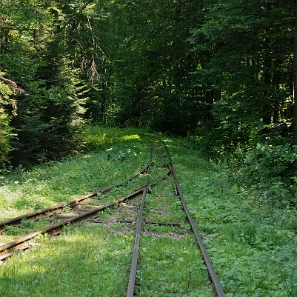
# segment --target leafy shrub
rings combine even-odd
[[[293,164],[297,157],[297,146],[292,146],[287,143],[283,145],[279,145],[275,146],[271,145],[263,145],[259,143],[254,149],[247,152],[243,163],[241,169],[242,173],[249,177],[250,181],[260,180],[264,180],[272,178],[276,178],[280,177],[284,181],[288,181],[289,178],[292,177],[293,171]]]
[[[280,145],[262,144],[258,143],[253,149],[245,151],[239,148],[236,150],[234,160],[229,163],[230,167],[230,175],[234,182],[240,185],[251,196],[258,197],[257,201],[260,203],[266,203],[282,207],[286,205],[294,203],[295,192],[296,190],[293,184],[294,180],[294,166],[297,156],[297,147],[287,143]]]

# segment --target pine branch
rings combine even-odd
[[[26,93],[27,92],[23,89],[17,86],[16,82],[15,82],[12,80],[5,78],[1,76],[0,75],[0,80],[7,84],[11,89],[14,93],[15,94],[17,95]]]

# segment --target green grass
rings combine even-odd
[[[131,251],[130,247],[132,243],[134,235],[132,232],[124,234],[114,234],[110,232],[105,228],[101,226],[91,227],[81,227],[77,228],[69,228],[60,236],[41,243],[28,253],[22,253],[10,259],[9,262],[1,267],[1,271],[0,290],[1,296],[17,297],[22,296],[49,296],[53,297],[82,296],[116,296],[121,297],[125,295],[126,279],[126,272],[129,266],[131,255]]]
[[[263,203],[263,192],[253,189],[253,196],[239,184],[233,184],[228,178],[230,174],[226,167],[203,160],[183,139],[176,139],[160,135],[165,140],[172,155],[179,182],[190,211],[196,221],[219,278],[222,282],[227,297],[297,297],[297,235],[296,208],[291,207],[281,208]],[[0,296],[97,296],[108,297],[125,295],[134,239],[134,227],[119,224],[97,225],[93,226],[85,225],[65,228],[61,236],[48,239],[45,235],[37,239],[34,248],[28,252],[19,254],[7,260],[0,268]],[[149,161],[149,138],[143,135],[149,131],[125,129],[90,127],[85,136],[86,141],[85,150],[75,157],[42,165],[26,172],[21,166],[12,172],[3,172],[0,176],[0,221],[64,201],[69,201],[87,193],[121,182],[140,171]],[[213,296],[211,289],[205,281],[206,272],[201,266],[200,251],[190,252],[194,244],[187,225],[183,224],[181,228],[161,227],[145,225],[146,235],[140,244],[143,255],[139,260],[139,272],[137,276],[141,283],[140,296],[167,296]],[[145,212],[150,221],[184,221],[185,217],[180,208],[180,204],[172,189],[172,181],[166,180],[157,185],[147,198]],[[98,202],[120,197],[122,192],[127,193],[143,184],[145,175],[140,178],[97,198]],[[167,162],[164,149],[160,146],[154,153],[156,165],[151,169],[161,177],[167,169],[161,167]],[[7,235],[0,235],[0,242],[5,243],[19,235],[19,231],[11,227]],[[117,209],[111,209],[102,214],[101,219],[107,221],[116,214]],[[180,234],[182,238],[176,238],[173,245],[171,237],[161,235],[169,232]],[[129,219],[136,215],[123,211],[117,216],[121,219]],[[37,227],[25,221],[23,225],[24,230]],[[119,154],[125,154],[125,161],[118,160]],[[151,236],[155,232],[161,236]],[[156,213],[155,207],[160,211]]]
[[[20,167],[12,173],[6,175],[2,175],[0,181],[0,201],[2,210],[0,213],[0,220],[50,206],[54,204],[75,199],[81,195],[98,190],[117,183],[124,181],[144,168],[149,161],[149,151],[147,151],[146,142],[140,142],[137,134],[128,135],[123,131],[118,129],[115,135],[112,134],[106,138],[114,140],[104,143],[102,139],[102,130],[99,128],[96,135],[102,144],[95,149],[94,128],[91,126],[90,131],[92,137],[86,134],[86,139],[90,139],[91,143],[87,147],[89,151],[73,158],[66,159],[61,162],[53,162],[40,166],[36,167],[29,171],[25,171]],[[124,162],[118,161],[118,156],[124,152],[126,157]],[[114,129],[110,129],[110,133],[114,133]],[[111,160],[107,159],[110,154]],[[94,150],[89,150],[91,146]]]
[[[139,262],[139,268],[138,279],[141,285],[137,296],[147,297],[160,296],[214,296],[211,286],[207,281],[208,275],[195,242],[192,236],[186,235],[180,239],[173,240],[168,237],[159,237],[155,238],[150,236],[144,236],[142,240],[141,256]],[[156,252],[151,252],[155,250]]]
[[[297,237],[292,223],[295,219],[296,209],[282,209],[272,208],[268,205],[262,205],[256,201],[261,197],[251,197],[237,187],[228,182],[228,172],[219,167],[208,165],[207,167],[198,159],[190,164],[183,153],[175,158],[178,175],[181,181],[181,185],[191,212],[198,224],[198,228],[202,234],[208,251],[228,296],[268,296],[277,297],[281,296],[297,297]]]

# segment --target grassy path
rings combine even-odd
[[[261,197],[249,197],[239,185],[231,184],[228,178],[228,171],[222,166],[217,166],[204,160],[182,140],[163,137],[169,147],[186,201],[202,235],[206,246],[227,296],[266,297],[297,297],[297,261],[296,210],[282,209],[259,203]],[[88,225],[66,228],[61,236],[49,240],[45,237],[40,238],[32,251],[17,255],[0,266],[0,296],[19,297],[24,296],[100,296],[104,297],[124,296],[127,282],[127,272],[131,258],[131,248],[134,238],[134,233],[129,226],[110,223],[113,213],[103,213],[106,223],[99,225]],[[106,129],[94,127],[85,135],[88,148],[85,152],[75,157],[37,167],[27,172],[20,167],[16,171],[0,175],[0,220],[19,215],[64,201],[69,201],[85,194],[124,180],[142,169],[148,162],[147,142],[139,136],[140,131],[134,130]],[[147,275],[146,279],[155,279],[148,262],[142,261],[142,275]],[[147,236],[147,246],[153,245],[155,240],[165,249],[167,239]],[[185,276],[188,281],[179,286],[196,287],[197,283],[192,272]],[[7,231],[7,235],[0,235],[0,242],[5,242],[16,235],[12,229]],[[179,275],[179,269],[173,265],[171,270],[172,278],[178,281],[184,277]],[[176,252],[167,249],[166,255],[169,267],[171,260],[170,256]],[[123,209],[120,215],[124,220],[128,215]],[[209,292],[201,292],[198,296],[207,297]],[[78,284],[78,273],[84,275],[80,278],[82,286]],[[160,217],[154,219],[165,220],[164,212]],[[148,232],[155,232],[154,227],[148,227]],[[125,155],[125,161],[117,159],[121,155]],[[186,253],[177,256],[181,259],[186,258]],[[158,262],[158,253],[152,255]],[[152,284],[147,282],[146,286],[150,289]],[[146,211],[150,212],[149,203]],[[160,260],[160,267],[165,263]],[[116,195],[116,190],[110,194]]]

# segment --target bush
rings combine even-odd
[[[272,146],[274,145],[263,145],[258,143],[254,149],[247,151],[241,170],[251,181],[260,180],[264,181],[268,179],[275,178],[281,178],[285,182],[289,180],[293,177],[294,172],[293,171],[294,163],[297,158],[297,146],[292,145],[288,144]]]
[[[260,204],[265,203],[276,205],[282,207],[293,203],[296,189],[293,185],[294,179],[294,172],[295,162],[297,158],[297,146],[291,145],[287,143],[282,145],[271,145],[258,143],[252,150],[244,151],[239,148],[236,151],[235,158],[229,166],[233,181],[252,197],[258,197],[257,199]]]

